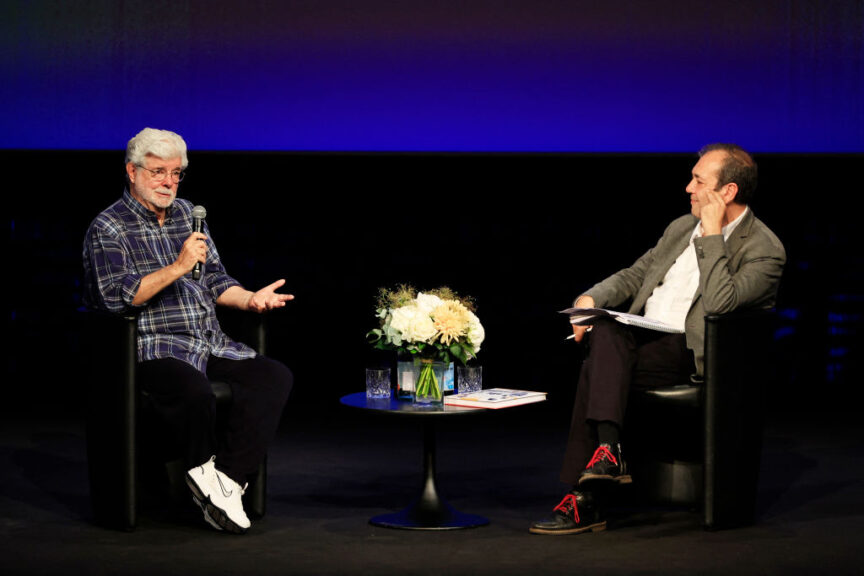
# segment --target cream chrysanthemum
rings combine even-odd
[[[433,320],[435,329],[440,337],[441,342],[445,345],[449,345],[465,335],[469,325],[470,320],[469,311],[462,303],[455,300],[445,300],[433,310],[431,315]]]

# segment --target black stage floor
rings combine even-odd
[[[566,411],[552,403],[455,420],[438,435],[438,467],[441,492],[460,510],[488,516],[490,526],[454,532],[409,532],[369,526],[370,516],[397,510],[413,500],[420,483],[420,430],[415,424],[395,418],[375,417],[338,406],[335,397],[331,406],[290,406],[270,455],[269,513],[243,537],[215,533],[204,524],[191,501],[178,505],[151,503],[142,513],[138,530],[128,533],[95,526],[89,508],[83,421],[49,415],[6,415],[0,435],[0,574],[13,574],[543,574],[859,574],[864,522],[864,457],[861,422],[826,424],[827,419],[788,413],[771,416],[766,429],[757,525],[744,529],[704,532],[694,511],[664,507],[617,506],[609,511],[609,531],[566,537],[533,536],[526,531],[531,520],[546,516],[565,491],[556,476],[566,431]]]

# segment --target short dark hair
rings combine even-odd
[[[699,150],[699,158],[708,152],[717,151],[725,152],[726,156],[718,173],[718,187],[734,182],[739,188],[734,202],[741,204],[749,204],[755,195],[758,178],[758,171],[757,166],[750,154],[738,145],[726,143],[712,143]]]

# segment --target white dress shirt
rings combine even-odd
[[[700,220],[694,229],[688,245],[667,272],[663,280],[654,290],[646,302],[644,316],[665,323],[683,331],[685,327],[685,320],[699,285],[699,271],[694,244],[694,239],[702,235],[702,226]],[[746,208],[734,221],[721,228],[725,241],[750,208]]]

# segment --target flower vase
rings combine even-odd
[[[415,385],[414,398],[415,405],[424,405],[432,407],[442,406],[444,397],[443,388],[448,367],[447,363],[422,358],[416,360],[414,364]]]
[[[414,396],[416,376],[414,368],[414,357],[409,354],[403,354],[401,353],[397,355],[397,380],[396,384],[397,398],[401,400],[413,400]]]

